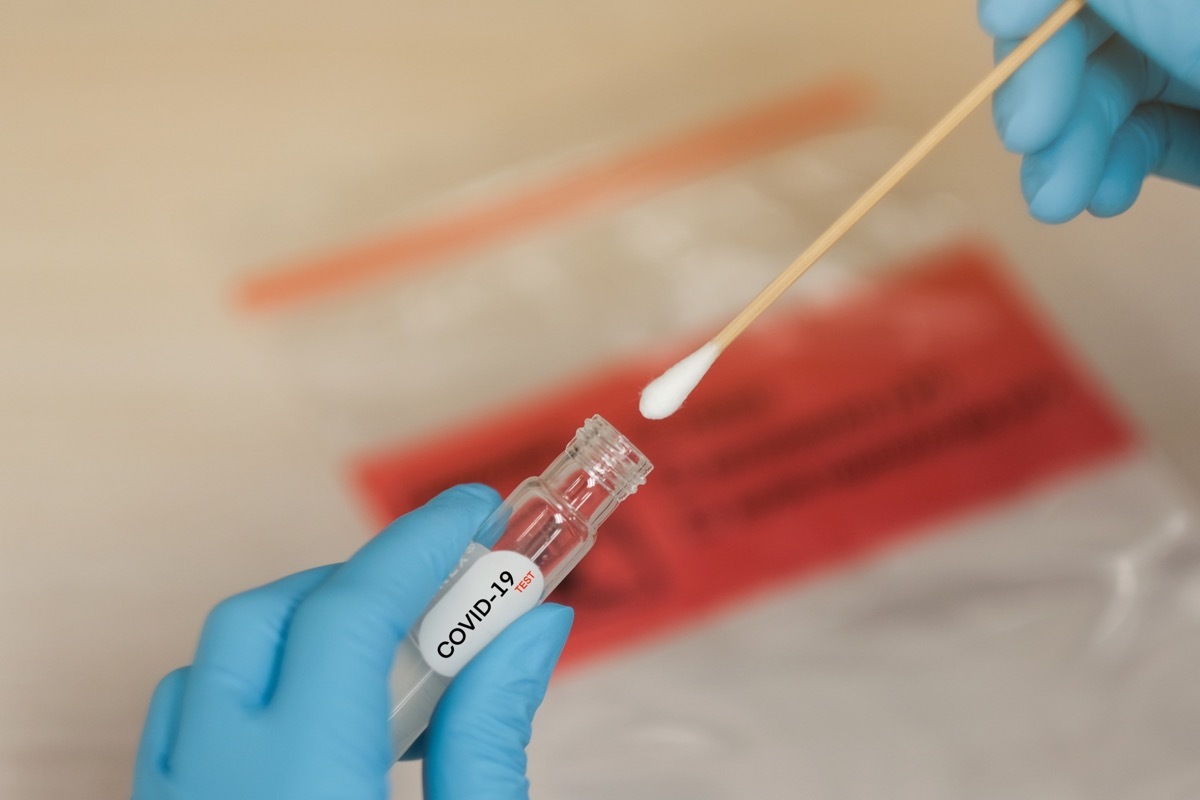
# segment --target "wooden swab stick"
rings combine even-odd
[[[653,419],[660,419],[673,413],[703,377],[717,357],[795,282],[987,98],[1018,70],[1022,64],[1085,6],[1087,0],[1067,0],[1005,58],[860,197],[788,267],[768,285],[707,344],[646,387],[642,396],[641,408],[643,415]]]
[[[1086,0],[1067,0],[1037,29],[1001,62],[858,199],[817,239],[712,339],[722,352],[760,315],[841,238],[986,99],[997,89],[1043,44],[1084,7]]]

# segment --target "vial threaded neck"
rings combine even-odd
[[[573,460],[598,484],[602,486],[612,495],[612,499],[618,503],[634,493],[646,481],[646,477],[652,468],[651,462],[623,435],[597,414],[587,420],[567,447],[565,455]]]

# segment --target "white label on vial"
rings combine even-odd
[[[433,670],[444,676],[452,677],[491,640],[521,615],[538,604],[544,590],[544,579],[538,567],[527,557],[513,551],[496,551],[483,556],[471,564],[424,617],[417,635],[418,646],[424,658]]]

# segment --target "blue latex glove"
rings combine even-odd
[[[1022,189],[1034,217],[1051,224],[1070,220],[1086,209],[1102,218],[1122,213],[1133,204],[1148,173],[1196,185],[1200,183],[1200,24],[1200,5],[1194,0],[1092,0],[1087,8],[1046,44],[995,96],[993,108],[997,128],[1008,150],[1025,155],[1021,173]],[[979,17],[984,28],[995,37],[997,58],[1005,55],[1059,5],[1062,0],[979,0]]]
[[[160,683],[152,698],[135,769],[134,800],[330,800],[377,800],[388,796],[387,773],[393,762],[388,724],[390,667],[398,644],[457,562],[478,527],[500,501],[487,487],[461,486],[444,493],[425,506],[397,520],[344,564],[316,568],[219,603],[206,621],[192,666],[172,672]],[[425,795],[433,800],[528,797],[524,750],[535,712],[571,626],[572,610],[548,603],[534,609],[508,627],[460,672],[444,695],[423,740]]]

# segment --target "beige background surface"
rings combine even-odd
[[[415,4],[347,0],[338,4],[113,2],[100,6],[62,2],[0,3],[0,588],[0,797],[124,796],[144,703],[158,675],[186,661],[206,608],[233,591],[307,565],[342,558],[366,530],[267,349],[251,328],[227,312],[231,276],[251,266],[376,230],[433,191],[498,167],[580,142],[668,130],[755,102],[830,72],[851,69],[870,75],[882,88],[879,118],[917,132],[953,101],[990,64],[990,46],[975,27],[973,3],[935,0],[908,3],[751,0],[739,4],[672,0]],[[1026,219],[1016,186],[1016,160],[1001,151],[980,114],[924,170],[922,179],[961,197],[1136,419],[1194,485],[1200,478],[1200,318],[1193,309],[1200,278],[1193,266],[1200,241],[1200,193],[1154,183],[1135,211],[1118,220],[1045,228]]]

